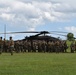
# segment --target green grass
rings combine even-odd
[[[9,54],[11,53],[2,53],[4,54],[0,55],[0,75],[75,75],[76,73],[76,53],[58,53],[60,54],[52,53],[18,53],[20,54],[14,53],[14,55],[12,56]]]

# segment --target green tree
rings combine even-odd
[[[74,41],[74,34],[72,33],[68,33],[67,36],[67,40],[72,41]]]

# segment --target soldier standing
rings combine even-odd
[[[11,54],[12,55],[13,55],[14,45],[14,40],[13,42],[12,37],[10,37],[9,42],[9,46]]]
[[[4,37],[3,44],[3,52],[7,52],[7,50],[6,41]]]
[[[70,46],[71,50],[71,53],[74,53],[75,47],[75,45],[73,41]]]
[[[59,51],[59,41],[56,41],[55,44],[56,49],[56,53],[59,53],[60,49]]]
[[[2,36],[1,38],[0,36],[0,54],[2,54],[3,46]]]
[[[76,50],[76,40],[75,42],[75,52]]]
[[[17,40],[14,45],[15,50],[18,54],[20,52],[19,41]]]

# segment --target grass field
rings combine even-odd
[[[18,53],[20,54],[14,53],[14,55],[12,56],[9,54],[11,53],[2,53],[4,54],[0,55],[0,75],[75,75],[76,73],[76,53],[58,53],[60,54],[52,53]]]

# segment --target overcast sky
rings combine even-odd
[[[48,31],[62,31],[75,33],[74,34],[76,37],[76,24],[75,26],[76,22],[76,0],[0,0],[0,32],[4,32],[4,25],[6,25],[6,28],[7,32],[18,31],[45,31],[43,30]],[[9,36],[13,36],[13,39],[21,39],[25,37],[27,35],[31,35],[29,34],[11,34],[7,35],[7,40]],[[61,36],[52,35],[51,33],[52,36],[61,37]],[[1,36],[5,37],[4,36],[4,35],[0,35]]]

